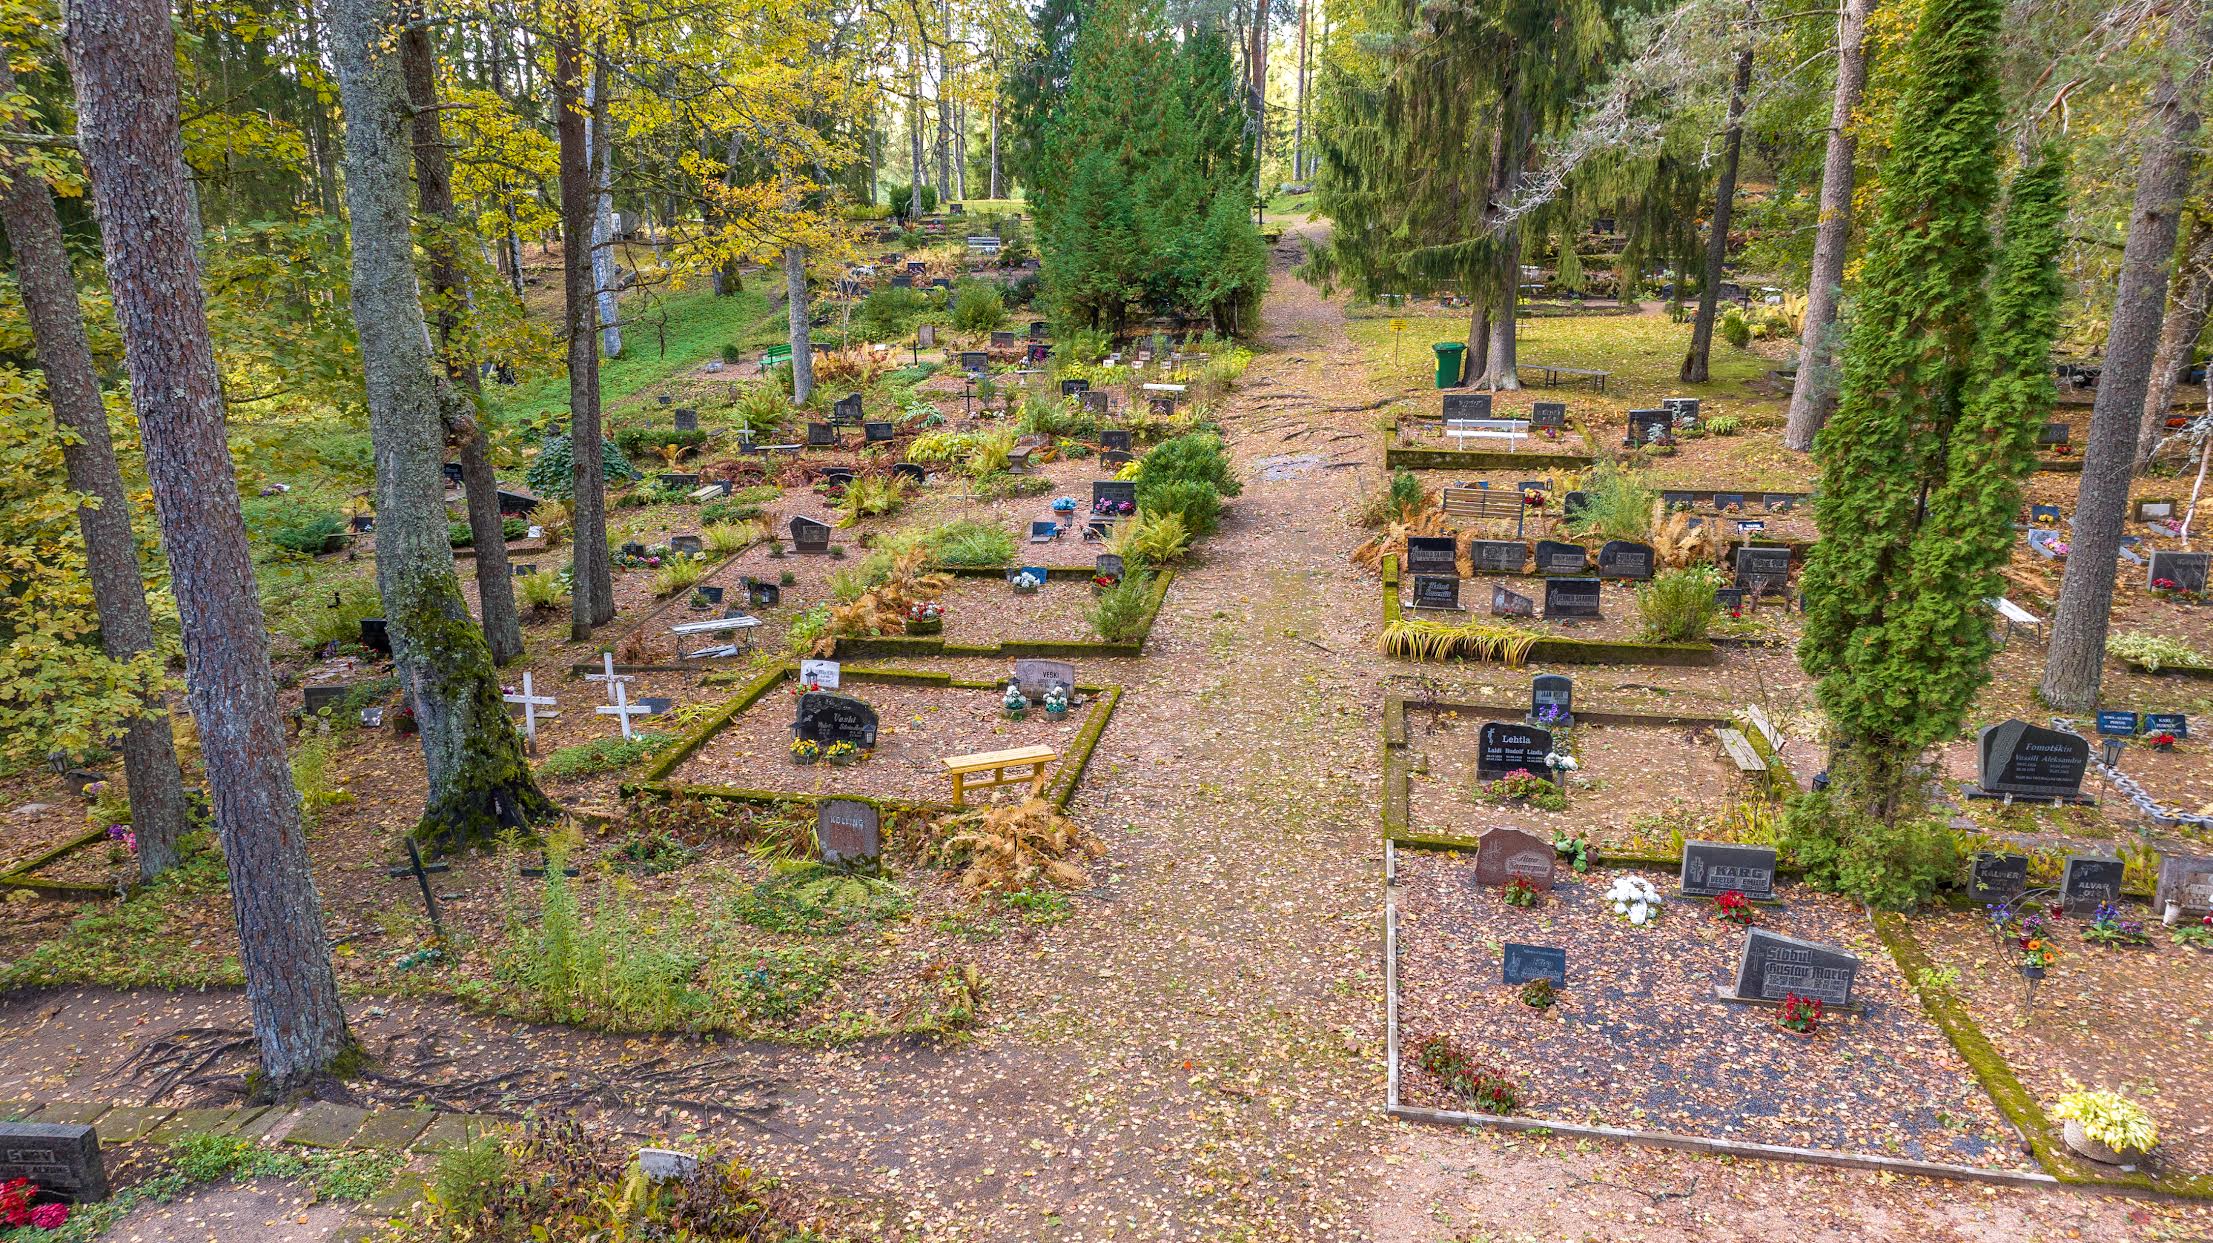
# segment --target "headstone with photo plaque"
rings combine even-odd
[[[828,552],[832,528],[827,524],[802,515],[793,517],[790,522],[789,529],[797,552],[809,554]]]
[[[1490,615],[1499,617],[1534,617],[1535,602],[1532,598],[1512,590],[1501,584],[1493,584]]]
[[[2131,520],[2142,523],[2174,518],[2178,501],[2174,497],[2137,498],[2131,502]]]

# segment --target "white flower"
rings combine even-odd
[[[1642,926],[1647,922],[1651,912],[1645,903],[1639,902],[1630,907],[1628,918],[1633,925]]]

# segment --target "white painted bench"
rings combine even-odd
[[[710,648],[687,654],[682,651],[682,643],[687,638],[705,635],[731,635],[742,639],[744,648],[749,651],[753,645],[753,631],[763,624],[759,618],[747,615],[734,617],[709,619],[672,624],[669,629],[676,642],[677,654],[682,659],[704,658],[713,655],[735,655],[738,644],[725,644],[721,649]]]
[[[1767,767],[1743,733],[1736,729],[1727,727],[1715,727],[1712,731],[1727,755],[1742,774],[1764,773]]]
[[[2002,618],[2006,625],[2001,637],[2001,645],[2013,630],[2026,630],[2042,638],[2044,620],[2004,597],[1985,598],[1984,603]]]
[[[1518,441],[1528,434],[1527,420],[1513,419],[1481,419],[1447,418],[1444,422],[1444,434],[1447,438],[1464,441],[1471,438],[1504,439],[1508,441],[1510,452],[1518,449]]]

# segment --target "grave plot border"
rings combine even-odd
[[[1569,452],[1429,449],[1386,447],[1384,467],[1388,470],[1512,471],[1521,469],[1540,470],[1581,470],[1593,467],[1598,459],[1593,455]]]
[[[1520,664],[1544,663],[1586,665],[1708,666],[1717,661],[1719,649],[1712,643],[1653,643],[1630,640],[1590,640],[1540,634],[1526,652]],[[1402,620],[1404,607],[1399,600],[1400,573],[1397,555],[1386,555],[1382,560],[1382,621],[1385,627]],[[1448,657],[1452,661],[1466,662],[1466,657]]]
[[[38,869],[76,852],[108,840],[108,830],[102,826],[93,828],[12,865],[0,873],[0,891],[19,890],[58,900],[92,900],[117,896],[114,887],[51,880],[34,875]],[[135,883],[130,887],[135,891],[139,886]]]
[[[639,615],[633,624],[610,641],[610,647],[618,650],[640,636],[652,637],[654,628],[668,612],[687,601],[692,596],[692,588],[686,587],[659,601]],[[772,532],[714,561],[703,569],[700,576],[701,583],[752,549],[777,538]],[[587,671],[600,672],[600,666],[594,665]],[[696,662],[701,666],[711,666],[711,662]]]
[[[619,789],[624,798],[638,795],[714,798],[757,804],[815,806],[825,795],[668,781],[668,776],[700,750],[712,737],[799,671],[797,661],[783,663],[753,678],[734,696],[666,750],[635,781],[623,782]],[[1056,809],[1064,812],[1080,785],[1095,750],[1125,691],[1121,684],[1079,685],[1076,691],[1093,699],[1083,722],[1049,778],[1044,796]],[[841,670],[841,682],[924,685],[967,691],[996,691],[1005,683],[957,678],[948,673],[853,665]],[[837,794],[871,803],[886,811],[919,811],[937,814],[957,810],[948,802],[882,799],[859,795]]]

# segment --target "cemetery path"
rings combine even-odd
[[[826,1187],[850,1203],[857,1237],[893,1240],[1363,1240],[1452,1243],[1498,1238],[2190,1238],[2194,1210],[1532,1139],[1468,1135],[1384,1120],[1378,747],[1384,689],[1425,683],[1471,695],[1523,677],[1473,666],[1409,673],[1375,655],[1374,584],[1346,559],[1360,537],[1345,513],[1380,473],[1379,396],[1338,308],[1289,275],[1290,246],[1278,248],[1261,352],[1220,416],[1246,488],[1170,594],[1143,659],[1084,673],[1128,688],[1072,809],[1109,844],[1096,885],[1061,926],[1019,933],[987,977],[983,1028],[953,1045],[884,1042],[824,1051],[666,1037],[630,1038],[513,1023],[431,1000],[357,1000],[353,1019],[381,1074],[363,1093],[392,1104],[423,1096],[466,1110],[540,1105],[586,1112],[642,1140],[721,1139],[759,1151],[762,1166]],[[242,1024],[237,995],[74,990],[0,998],[0,1096],[122,1100],[132,1092],[120,1065],[138,1043],[161,1032]]]

